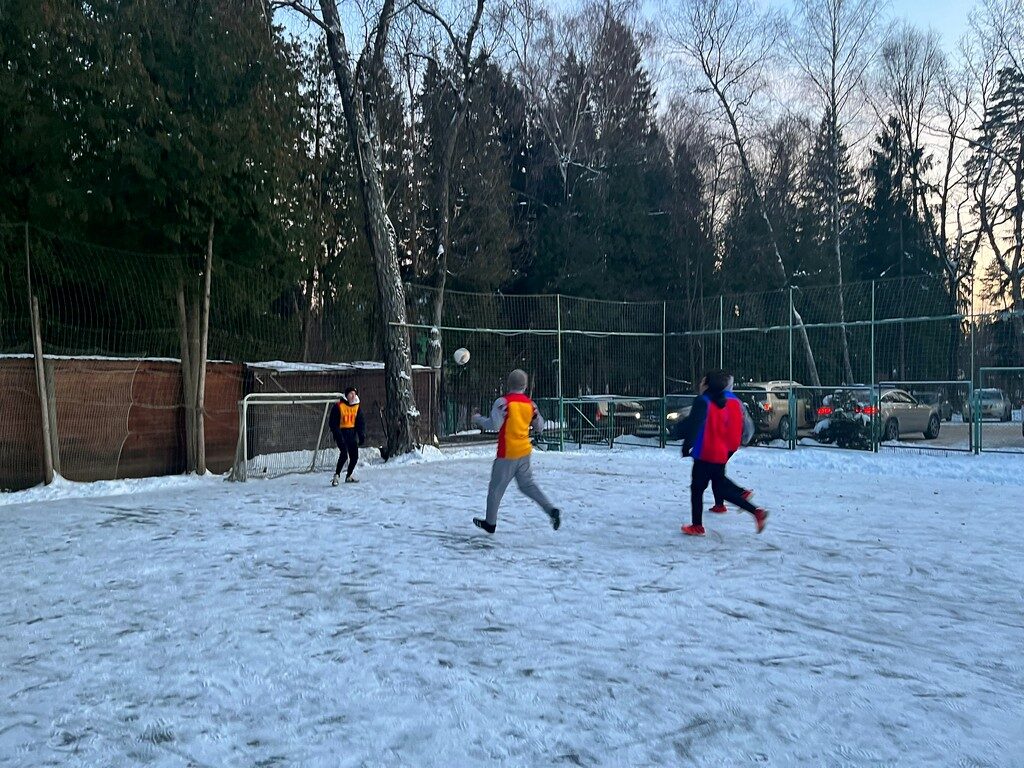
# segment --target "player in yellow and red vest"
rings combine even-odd
[[[357,391],[353,386],[345,390],[345,397],[333,406],[328,423],[340,452],[335,474],[332,480],[332,486],[337,486],[347,457],[349,463],[346,473],[346,484],[359,482],[353,475],[359,456],[358,447],[365,442],[365,429],[364,420],[360,410],[360,403]]]
[[[473,518],[474,525],[492,534],[495,532],[498,507],[509,484],[514,478],[520,491],[540,505],[548,515],[554,529],[558,530],[561,523],[560,510],[554,507],[533,480],[530,461],[532,450],[529,433],[531,426],[539,433],[544,429],[544,421],[536,406],[525,393],[528,383],[527,374],[518,368],[510,373],[507,383],[508,394],[494,401],[489,419],[476,412],[473,417],[474,424],[485,430],[498,432],[498,445],[497,456],[493,464],[488,493],[485,519]]]

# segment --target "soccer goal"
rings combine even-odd
[[[289,474],[322,471],[334,468],[337,458],[334,440],[328,425],[330,410],[344,395],[338,393],[254,393],[246,396],[239,402],[239,435],[234,465],[231,475],[232,480],[244,481],[253,478],[269,478]]]

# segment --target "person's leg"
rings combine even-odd
[[[513,480],[516,470],[516,461],[506,459],[496,459],[493,463],[487,498],[486,521],[491,526],[496,525],[498,508],[509,483]]]
[[[532,473],[531,458],[528,456],[517,460],[516,479],[519,490],[525,495],[536,503],[546,512],[553,527],[557,531],[561,524],[561,513],[548,499],[534,481]]]
[[[714,465],[695,459],[693,463],[691,482],[691,524],[695,526],[702,526],[703,496],[712,475],[710,470]]]
[[[354,437],[347,441],[347,452],[349,461],[346,474],[347,477],[351,477],[357,465],[359,454],[358,443],[357,439]]]
[[[515,477],[519,490],[525,495],[536,503],[546,512],[550,512],[553,506],[546,496],[537,485],[533,477],[532,472],[530,456],[516,460]]]
[[[335,432],[335,441],[339,450],[339,457],[336,466],[335,477],[340,476],[341,473],[344,467],[347,456],[347,451],[345,443],[343,439]]]
[[[747,498],[748,492],[729,479],[725,474],[725,467],[722,465],[720,477],[717,481],[723,497],[727,501],[748,512],[753,513],[757,511],[757,507],[750,502]]]

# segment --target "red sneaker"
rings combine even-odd
[[[758,508],[753,514],[756,522],[757,530],[758,535],[763,531],[766,525],[768,514],[766,510]]]
[[[748,501],[752,498],[754,494],[753,490],[744,490],[741,496],[743,500]]]
[[[705,530],[703,526],[685,525],[680,528],[683,534],[690,536],[705,536]]]
[[[713,513],[719,514],[723,514],[727,512],[727,507],[723,504],[717,504],[712,506],[709,511]]]

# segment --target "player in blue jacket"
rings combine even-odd
[[[738,398],[729,390],[730,376],[723,370],[713,370],[706,375],[701,384],[699,397],[695,400],[689,415],[683,424],[683,456],[690,455],[693,460],[691,488],[691,524],[682,526],[682,533],[700,537],[706,533],[702,523],[703,493],[711,482],[716,497],[729,502],[752,514],[755,520],[758,534],[764,529],[768,515],[766,511],[749,502],[750,493],[733,483],[725,474],[726,463],[741,446],[745,425],[745,412]]]

